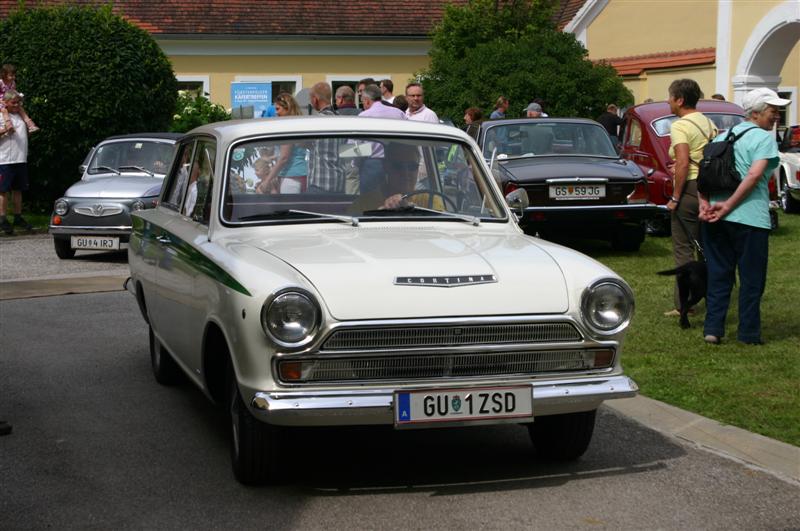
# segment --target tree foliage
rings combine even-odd
[[[604,64],[595,64],[588,60],[585,48],[570,34],[559,31],[552,20],[554,0],[472,0],[464,6],[448,5],[441,23],[433,30],[429,67],[420,73],[426,97],[426,104],[442,116],[460,120],[466,108],[474,106],[481,108],[488,114],[499,96],[507,96],[511,103],[507,117],[524,116],[524,107],[535,98],[541,98],[546,104],[545,111],[551,116],[596,118],[604,111],[608,103],[630,104],[634,99],[613,68]]]
[[[175,112],[170,130],[174,132],[186,132],[198,126],[213,122],[228,120],[231,116],[222,105],[211,102],[203,95],[196,91],[179,91]]]
[[[77,167],[94,144],[110,135],[138,132],[168,130],[176,107],[177,83],[169,61],[149,34],[114,14],[109,5],[97,8],[64,6],[28,9],[22,5],[0,24],[0,52],[3,62],[17,65],[17,86],[25,95],[24,108],[42,130],[30,135],[29,162],[31,190],[27,197],[41,206],[60,196],[77,177]]]

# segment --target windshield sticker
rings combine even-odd
[[[244,159],[245,152],[245,148],[238,148],[233,151],[232,157],[234,161],[240,161]]]
[[[142,149],[143,145],[141,142],[134,144],[134,149]]]

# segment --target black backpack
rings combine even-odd
[[[699,169],[697,181],[698,191],[707,197],[712,193],[725,192],[731,192],[739,186],[741,178],[735,167],[734,143],[740,138],[756,127],[751,127],[736,136],[731,129],[723,141],[717,142],[708,142],[703,151],[703,158],[698,165]]]

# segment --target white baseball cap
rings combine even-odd
[[[776,92],[766,87],[762,87],[753,90],[745,94],[742,101],[742,107],[747,110],[753,108],[758,104],[762,102],[771,105],[781,107],[785,106],[791,103],[792,100],[780,98]]]

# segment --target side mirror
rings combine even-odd
[[[86,164],[82,164],[80,165],[79,166],[79,172],[81,176],[86,172],[88,166]]]
[[[506,202],[511,209],[518,217],[522,217],[524,211],[529,205],[529,198],[527,193],[523,188],[519,188],[514,190],[505,196]]]

